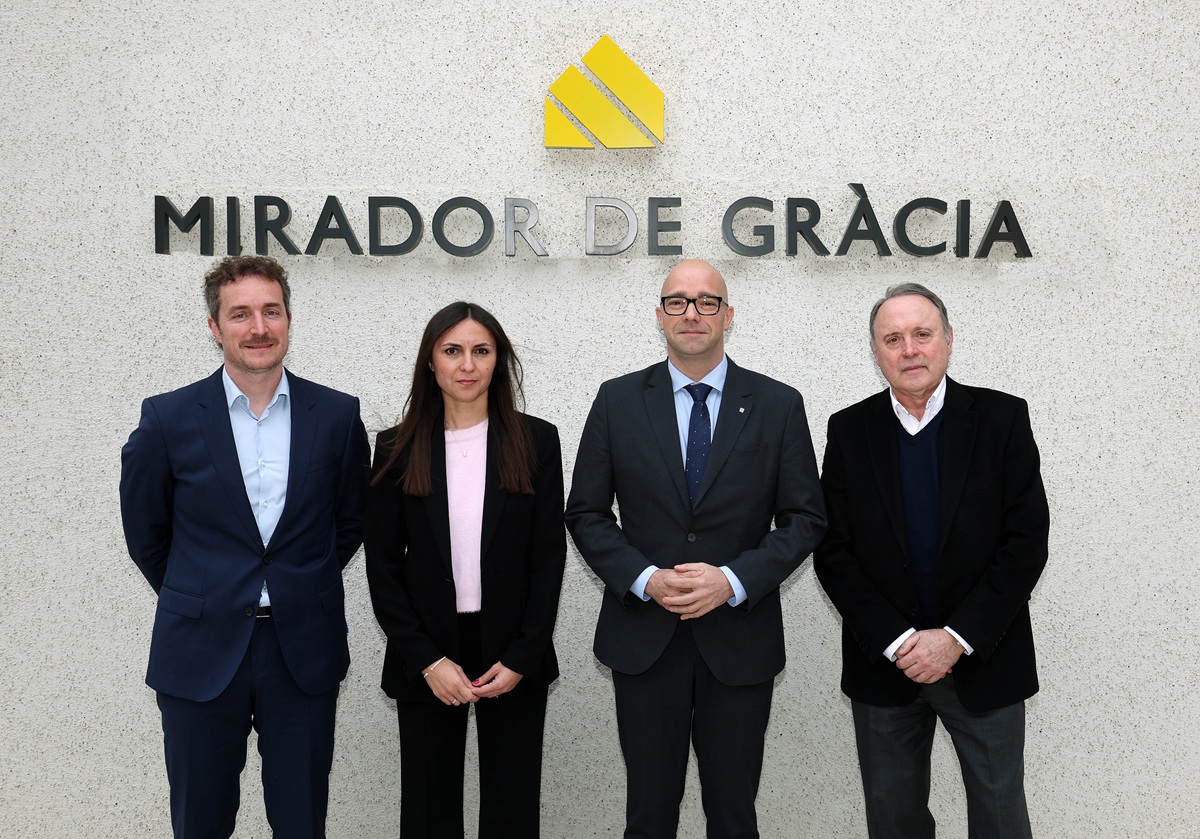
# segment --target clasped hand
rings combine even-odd
[[[656,602],[665,609],[680,616],[683,620],[698,618],[727,602],[734,594],[728,579],[720,568],[706,563],[684,563],[669,569],[660,569],[654,572],[647,582],[645,591]]]
[[[965,650],[952,635],[943,628],[917,631],[907,638],[896,651],[896,665],[913,681],[924,684],[937,682],[953,671],[953,667]]]
[[[522,678],[522,675],[498,662],[476,680],[469,680],[457,662],[445,658],[435,665],[432,670],[425,668],[425,681],[438,700],[447,705],[455,705],[473,703],[482,698],[493,698],[513,690]]]

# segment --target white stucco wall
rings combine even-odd
[[[1191,837],[1200,835],[1200,666],[1196,631],[1200,377],[1196,368],[1199,8],[1186,2],[994,3],[696,2],[490,4],[359,2],[0,2],[0,195],[4,205],[0,276],[4,328],[0,433],[0,836],[158,837],[169,833],[159,714],[143,678],[154,596],[124,552],[117,505],[118,451],[137,419],[140,399],[202,377],[220,363],[204,325],[198,235],[174,233],[172,256],[153,253],[152,198],[164,193],[185,210],[200,195],[241,197],[248,232],[256,193],[287,198],[302,249],[326,195],[338,195],[365,246],[367,195],[408,197],[426,217],[425,241],[405,257],[354,257],[333,241],[316,257],[289,257],[295,316],[289,365],[302,375],[359,395],[371,433],[397,420],[420,330],[431,313],[455,298],[475,299],[496,313],[523,354],[529,410],[559,424],[569,471],[582,422],[599,381],[662,357],[652,306],[671,259],[647,256],[644,233],[622,257],[583,256],[584,197],[620,196],[644,214],[647,196],[680,196],[683,254],[713,260],[728,277],[738,317],[727,348],[738,362],[793,384],[805,394],[819,458],[828,414],[882,387],[866,348],[866,313],[888,283],[916,279],[944,296],[957,332],[951,375],[1028,398],[1053,514],[1050,563],[1032,601],[1043,689],[1028,705],[1027,794],[1039,837]],[[764,837],[865,836],[849,709],[838,689],[838,619],[806,564],[785,587],[789,665],[777,682],[759,807]],[[556,636],[564,674],[550,696],[544,783],[544,836],[619,836],[625,792],[608,675],[589,652],[601,587],[572,550]],[[333,838],[398,833],[398,750],[393,704],[377,689],[384,642],[370,612],[361,557],[346,571],[353,664],[341,696],[329,826]],[[667,142],[655,150],[568,152],[542,148],[542,98],[548,85],[606,32],[665,90]],[[889,223],[901,204],[926,194],[950,202],[952,212],[913,230],[953,244],[954,201],[973,200],[975,247],[996,201],[1011,199],[1034,255],[1018,261],[1002,243],[988,260],[910,257],[896,250]],[[452,259],[434,245],[428,225],[438,204],[456,194],[476,197],[500,220],[506,195],[536,201],[548,258],[504,256],[502,232],[482,256]],[[846,258],[783,254],[783,201],[791,195],[816,198],[825,216],[818,231],[833,250],[856,202],[848,182],[864,183],[896,254],[885,259],[860,242]],[[777,252],[757,259],[735,256],[719,238],[723,208],[747,194],[776,200]],[[932,806],[946,836],[965,836],[964,802],[948,738],[938,736]],[[237,837],[267,837],[253,753],[246,774]],[[693,775],[680,836],[704,833]]]

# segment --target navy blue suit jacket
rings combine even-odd
[[[220,369],[208,378],[143,402],[140,422],[123,448],[120,491],[123,526],[130,555],[158,595],[146,683],[159,692],[195,701],[213,700],[229,684],[249,644],[263,580],[268,584],[276,629],[287,667],[298,685],[311,695],[330,691],[346,676],[349,659],[341,572],[361,544],[362,518],[369,467],[368,443],[355,398],[289,374],[292,430],[286,504],[269,544],[264,549],[241,475]]]

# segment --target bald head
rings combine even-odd
[[[727,302],[728,292],[725,280],[713,266],[702,260],[681,261],[668,273],[661,290],[661,298],[675,298],[675,306],[683,305],[682,311],[671,309],[677,313],[670,314],[660,306],[656,311],[659,326],[667,341],[668,357],[677,369],[697,382],[724,359],[724,335],[732,320],[734,312]],[[706,314],[701,312],[700,298],[707,298]]]
[[[703,260],[690,259],[679,262],[668,274],[661,289],[661,296],[669,296],[682,293],[679,289],[683,288],[683,284],[701,282],[709,289],[706,293],[720,297],[727,303],[729,299],[727,285],[723,277],[715,267]]]

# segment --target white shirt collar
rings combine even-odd
[[[923,414],[920,420],[913,416],[909,412],[897,399],[893,390],[889,387],[888,391],[895,415],[905,429],[910,435],[914,435],[929,424],[937,415],[944,405],[944,401],[947,384],[947,378],[944,374],[938,386],[926,402]]]

